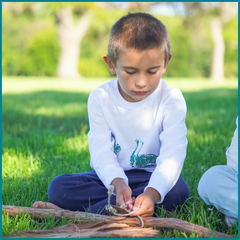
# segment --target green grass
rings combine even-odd
[[[47,190],[52,179],[60,174],[90,171],[89,161],[90,157],[88,147],[87,134],[88,130],[87,101],[88,95],[91,90],[110,79],[89,79],[78,81],[66,81],[49,78],[3,78],[2,87],[3,94],[2,99],[2,204],[7,205],[25,206],[29,207],[37,200],[48,201]],[[170,86],[181,88],[188,107],[186,122],[188,129],[187,137],[188,143],[187,155],[181,175],[189,185],[191,197],[185,208],[173,213],[173,217],[204,226],[214,230],[238,236],[238,226],[228,229],[224,221],[223,215],[214,209],[210,211],[208,206],[199,198],[197,191],[197,185],[203,173],[212,166],[226,163],[225,150],[230,144],[235,127],[235,121],[238,109],[238,99],[237,80],[228,81],[222,84],[217,84],[205,79],[166,79]],[[10,235],[17,231],[33,229],[42,229],[51,228],[55,225],[65,225],[67,220],[58,221],[51,218],[46,220],[36,221],[28,216],[16,218],[2,215],[2,236]],[[161,237],[168,238],[173,237],[184,238],[188,237],[193,238],[198,237],[193,234],[187,234],[174,230],[165,230],[161,232]],[[166,211],[162,210],[157,212],[159,217],[168,217]]]

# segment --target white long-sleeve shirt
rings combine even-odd
[[[236,123],[237,126],[234,132],[234,135],[232,139],[230,147],[227,149],[226,153],[227,161],[227,165],[230,166],[238,172],[238,118],[237,116]]]
[[[163,201],[165,196],[177,182],[186,156],[187,140],[186,135],[187,131],[185,123],[186,111],[186,104],[184,99],[180,90],[175,88],[170,88],[165,81],[161,79],[156,90],[144,100],[137,102],[127,102],[121,95],[118,88],[118,79],[115,79],[102,85],[91,92],[88,101],[88,111],[90,130],[88,134],[89,148],[91,157],[90,164],[104,184],[107,188],[115,178],[122,178],[124,182],[128,185],[128,180],[124,171],[134,169],[143,169],[153,173],[146,188],[151,187],[158,191],[162,197],[158,203]]]

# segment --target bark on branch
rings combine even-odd
[[[53,229],[49,230],[36,230],[24,231],[16,233],[16,234],[4,237],[5,238],[97,238],[121,238],[119,237],[126,238],[141,238],[146,237],[151,238],[155,238],[159,236],[159,231],[154,229],[148,228],[130,227],[126,224],[110,223],[88,223],[78,224],[68,223],[67,225],[54,227]]]
[[[108,224],[108,223],[127,224],[131,226],[140,226],[139,218],[133,217],[126,218],[122,217],[117,217],[105,216],[101,215],[82,212],[77,212],[66,210],[44,209],[33,208],[4,205],[2,207],[2,212],[11,216],[14,216],[26,213],[29,213],[30,216],[38,219],[41,218],[48,218],[50,214],[57,219],[62,219],[60,218],[65,217],[68,219],[74,219],[83,223],[100,221]],[[203,237],[209,237],[226,238],[233,237],[226,234],[219,232],[215,231],[211,231],[211,230],[202,226],[197,225],[186,222],[178,219],[170,218],[161,218],[147,217],[143,217],[144,225],[145,228],[168,229],[174,229],[182,231],[190,234],[194,233]]]

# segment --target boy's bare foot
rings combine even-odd
[[[34,203],[32,207],[35,208],[50,209],[63,209],[61,208],[56,205],[52,203],[40,201],[38,201]]]

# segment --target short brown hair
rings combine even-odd
[[[164,59],[166,64],[168,58],[170,54],[170,42],[169,35],[165,26],[160,20],[156,18],[149,14],[141,12],[135,13],[129,13],[118,20],[112,27],[110,32],[108,48],[108,55],[111,60],[113,65],[116,65],[117,60],[120,53],[124,47],[128,48],[132,48],[138,50],[145,50],[159,47],[163,46],[165,54]]]

